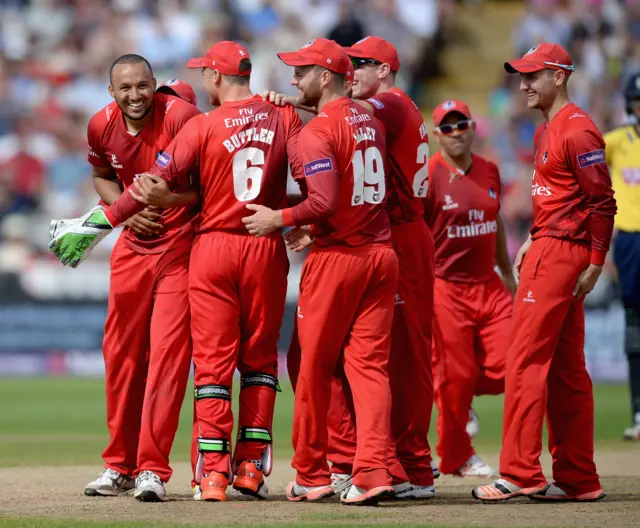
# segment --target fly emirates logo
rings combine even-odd
[[[239,117],[235,118],[227,118],[224,120],[226,128],[232,128],[246,125],[250,123],[266,120],[269,114],[266,112],[259,112],[254,114],[254,109],[250,108],[240,108],[238,114],[239,112]]]
[[[452,225],[447,227],[447,234],[448,238],[465,238],[481,236],[498,232],[497,231],[497,221],[495,220],[484,221],[485,214],[484,210],[471,209],[468,214],[469,220],[469,224],[457,225]]]
[[[552,196],[551,192],[550,187],[542,186],[538,184],[535,180],[536,172],[534,168],[532,179],[532,196]]]

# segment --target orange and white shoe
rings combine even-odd
[[[475,454],[469,458],[466,463],[461,466],[454,474],[455,476],[477,478],[492,478],[498,476],[498,472],[486,463]]]
[[[394,491],[392,486],[378,486],[368,490],[366,490],[355,485],[353,485],[348,489],[342,492],[341,503],[345,505],[364,506],[375,506],[379,501],[392,498]]]
[[[294,481],[290,482],[286,490],[286,496],[288,500],[296,502],[301,501],[316,502],[331,496],[335,493],[331,485],[321,486],[302,486]]]
[[[601,489],[592,492],[576,495],[569,495],[562,490],[557,484],[552,483],[539,492],[529,496],[530,499],[538,501],[549,502],[595,502],[601,500],[606,496],[603,490]]]
[[[216,502],[227,502],[226,492],[229,482],[225,474],[213,472],[203,476],[200,483],[201,497],[201,501]]]
[[[242,461],[237,470],[235,480],[232,487],[237,490],[242,494],[255,497],[259,499],[264,500],[268,498],[268,488],[262,471],[258,469],[254,462]]]
[[[527,497],[539,493],[547,487],[522,488],[504,479],[498,479],[488,485],[480,486],[473,489],[472,494],[473,497],[484,502],[491,502],[507,500],[518,497]]]

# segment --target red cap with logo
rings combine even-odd
[[[243,59],[250,59],[250,55],[245,47],[233,41],[221,41],[214,45],[209,49],[204,57],[194,58],[190,59],[187,64],[187,68],[206,68],[220,71],[223,75],[236,76],[249,76],[252,70],[240,71],[240,64]]]
[[[450,113],[455,112],[461,114],[467,119],[471,119],[471,114],[469,108],[466,103],[458,100],[447,100],[436,107],[433,113],[434,126],[439,126],[446,116]]]
[[[286,64],[290,66],[304,66],[317,65],[339,74],[352,77],[352,66],[349,57],[343,48],[334,41],[322,38],[318,38],[310,41],[304,46],[297,51],[278,53],[278,57]]]
[[[560,44],[543,43],[533,47],[520,59],[504,63],[505,70],[509,73],[533,73],[544,69],[563,70],[569,76],[574,70],[574,65],[567,51]]]
[[[355,58],[372,59],[389,65],[392,71],[397,72],[400,68],[400,63],[397,51],[393,44],[379,37],[373,36],[368,36],[359,41],[351,47],[345,48],[348,55]]]
[[[176,79],[170,79],[165,82],[155,90],[158,92],[176,96],[195,106],[197,105],[197,97],[191,85],[187,82]]]

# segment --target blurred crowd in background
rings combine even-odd
[[[257,92],[267,89],[290,92],[291,70],[276,59],[276,52],[297,49],[311,38],[325,36],[348,46],[370,33],[386,38],[398,47],[403,68],[399,83],[430,116],[429,83],[443,75],[464,74],[442,64],[443,55],[457,31],[456,18],[461,2],[450,0],[5,0],[0,5],[0,270],[18,270],[35,259],[47,259],[47,219],[78,215],[97,202],[86,157],[86,124],[90,116],[112,100],[107,91],[109,66],[118,55],[135,51],[151,62],[158,83],[177,77],[191,82],[198,91],[200,109],[209,109],[200,85],[200,73],[184,69],[186,60],[206,50],[215,41],[230,39],[246,42],[253,59],[252,89]],[[573,100],[590,112],[603,132],[626,120],[621,95],[622,82],[627,75],[640,69],[640,0],[534,0],[520,3],[523,12],[513,29],[511,43],[505,43],[505,58],[520,55],[540,41],[556,41],[567,47],[577,65],[570,84]],[[503,212],[509,234],[509,250],[513,256],[529,227],[531,212],[530,183],[533,133],[540,117],[527,109],[518,91],[519,77],[506,75],[488,96],[487,114],[478,116],[478,151],[499,163],[504,185]],[[107,245],[93,257],[108,259]]]

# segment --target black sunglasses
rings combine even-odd
[[[469,129],[473,123],[473,120],[467,119],[452,125],[442,125],[435,127],[437,131],[443,135],[448,135],[452,134],[456,130],[463,132]]]
[[[351,61],[354,68],[354,69],[358,69],[363,67],[366,65],[379,65],[383,64],[379,61],[373,59],[359,58],[351,57]]]

